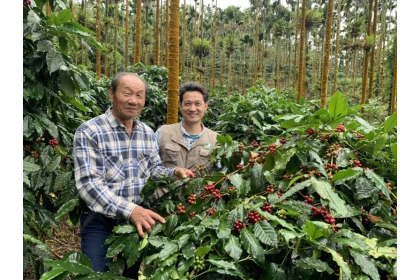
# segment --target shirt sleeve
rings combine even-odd
[[[105,181],[105,176],[106,172],[105,167],[104,157],[99,151],[94,133],[90,134],[83,130],[79,129],[75,132],[74,143],[74,150],[73,152],[76,187],[80,196],[91,210],[105,215],[111,218],[117,218],[129,220],[132,212],[137,205],[116,194],[109,189]]]
[[[160,145],[161,131],[161,127],[159,127],[155,133],[156,140],[158,148]]]

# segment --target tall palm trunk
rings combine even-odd
[[[363,70],[362,89],[361,105],[366,103],[366,94],[368,78],[369,60],[369,51],[366,47],[365,50],[364,61]],[[371,18],[372,6],[373,0],[369,0],[369,9],[367,17],[367,24],[368,22],[367,29],[367,33],[368,37],[370,35],[371,23]],[[362,107],[361,112],[363,112],[363,108]]]
[[[155,23],[154,38],[153,55],[153,59],[154,65],[159,65],[159,43],[160,45],[159,38],[159,28],[160,10],[160,6],[159,4],[160,0],[156,0],[156,10]]]
[[[386,1],[385,1],[382,6],[381,19],[381,30],[380,35],[381,33],[381,39],[378,46],[377,71],[376,69],[377,79],[376,77],[377,87],[376,96],[382,96],[381,79],[383,78],[381,74],[383,68],[382,53],[385,38],[386,16],[386,12],[387,10],[386,5]]]
[[[168,99],[167,120],[167,124],[173,124],[178,122],[178,103],[179,81],[179,0],[171,0],[170,11],[170,25],[171,27],[169,37],[169,51],[170,53],[168,61]]]
[[[129,5],[128,0],[126,0],[126,8],[125,29],[125,70],[127,70],[129,60],[128,47],[128,34],[129,24],[128,26],[129,18],[129,11],[128,7]]]
[[[341,18],[341,0],[338,0],[337,7],[337,23],[336,38],[335,40],[336,44],[335,49],[334,76],[334,80],[332,94],[334,94],[337,90],[338,70],[338,64],[339,46],[340,48],[339,41],[340,30]]]
[[[117,70],[117,40],[118,22],[118,4],[119,0],[115,0],[114,19],[114,56],[113,67],[114,73],[115,75],[118,71]]]
[[[168,69],[169,65],[169,39],[170,35],[169,24],[169,1],[171,0],[166,0],[166,12],[165,17],[166,15],[166,20],[165,25],[166,23],[166,30],[165,28],[166,33],[165,48],[165,65]]]
[[[106,0],[105,3],[105,42],[106,50],[105,48],[104,65],[104,75],[108,77],[109,60],[108,53],[108,36],[109,28],[108,9],[108,0]]]
[[[217,40],[216,36],[217,32],[217,0],[216,0],[215,7],[214,21],[213,28],[213,46],[212,71],[212,88],[215,88],[215,82],[216,64],[216,56]]]
[[[258,22],[259,4],[259,0],[256,0],[256,4],[255,21],[255,38],[254,42],[255,48],[255,59],[254,78],[254,82],[255,84],[257,80],[258,64],[258,57],[259,53],[258,49],[259,33]]]
[[[370,59],[370,77],[369,81],[368,98],[371,99],[373,98],[373,89],[374,79],[374,75],[375,63],[374,65],[375,59],[375,46],[376,44],[375,43],[372,47],[371,52]],[[373,9],[374,13],[372,31],[373,36],[376,37],[377,21],[378,1],[379,0],[375,0]]]
[[[97,0],[96,3],[96,38],[97,42],[101,43],[101,18],[100,16],[101,12],[100,7],[101,9],[101,0]],[[102,48],[98,47],[96,49],[96,70],[97,80],[100,80],[101,78],[101,49]]]
[[[186,0],[184,0],[183,11],[183,28],[182,45],[182,63],[181,67],[182,69],[182,73],[185,77],[185,53],[186,35],[186,13],[187,11]]]
[[[296,26],[294,44],[294,61],[293,72],[293,76],[294,86],[297,91],[298,85],[298,74],[296,70],[297,70],[297,48],[298,44],[297,41],[298,27],[299,25],[297,24],[299,7],[299,0],[297,0],[296,11]]]
[[[51,14],[51,8],[49,4],[49,1],[47,1],[46,6],[46,15],[48,18]]]
[[[331,39],[333,15],[334,0],[328,0],[328,5],[326,27],[325,44],[323,58],[323,62],[321,82],[321,108],[326,108],[327,104],[327,94],[328,80],[329,66],[329,62],[331,43]]]
[[[229,58],[229,73],[228,78],[229,76],[228,80],[229,78],[228,83],[228,89],[227,93],[228,97],[230,95],[230,91],[231,85],[232,84],[230,80],[231,80],[232,75],[231,74],[231,58],[232,54],[228,54]]]
[[[304,96],[304,94],[303,90],[305,78],[304,77],[305,73],[304,64],[306,64],[305,43],[305,24],[306,4],[306,0],[302,0],[301,24],[300,35],[299,57],[299,70],[298,75],[297,92],[298,92],[296,100],[297,104],[299,101],[300,97]]]
[[[136,12],[135,37],[135,42],[134,59],[134,63],[138,63],[140,62],[141,48],[141,28],[142,8],[142,0],[136,0]]]
[[[396,98],[397,90],[397,39],[395,36],[395,57],[394,64],[393,83],[391,100],[391,107],[390,114],[394,113],[395,111]]]

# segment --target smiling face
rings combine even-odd
[[[205,102],[202,94],[198,91],[186,91],[183,96],[183,100],[179,103],[179,107],[182,114],[184,123],[188,125],[200,124],[205,112],[208,107],[208,103]]]
[[[109,91],[109,94],[113,105],[112,110],[113,115],[123,124],[128,121],[132,121],[137,115],[139,115],[145,104],[146,92],[144,83],[137,77],[133,75],[126,75],[121,77],[118,85],[114,93],[111,88]]]

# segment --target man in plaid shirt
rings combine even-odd
[[[150,233],[157,221],[165,224],[164,218],[152,211],[143,207],[140,198],[141,191],[149,177],[155,178],[167,176],[183,177],[194,176],[192,171],[181,167],[171,168],[163,167],[153,129],[134,118],[139,115],[144,106],[148,89],[147,84],[143,78],[134,73],[118,73],[112,80],[109,92],[112,105],[105,113],[82,124],[76,131],[74,141],[74,157],[76,188],[87,206],[81,217],[81,242],[82,252],[90,258],[95,271],[108,271],[107,264],[111,259],[105,259],[109,245],[104,245],[105,241],[112,232],[113,227],[123,222],[130,221],[135,225],[140,236],[144,237],[143,229]],[[125,276],[137,278],[138,265],[132,268],[132,276],[129,271]]]

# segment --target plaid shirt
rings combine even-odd
[[[131,139],[124,126],[112,115],[110,108],[105,113],[82,124],[76,131],[74,141],[74,167],[76,186],[79,194],[92,211],[101,213],[110,218],[125,219],[129,220],[132,212],[137,205],[141,203],[140,193],[149,177],[156,178],[165,176],[173,177],[175,168],[167,168],[163,167],[158,151],[158,146],[152,129],[135,118]]]
[[[201,124],[202,128],[202,131],[195,137],[191,137],[190,134],[187,133],[183,126],[183,122],[181,120],[181,130],[184,142],[185,143],[188,150],[190,150],[192,147],[199,139],[202,135],[204,131],[204,126],[205,125]],[[155,133],[158,145],[160,144],[161,132],[161,127],[159,127],[159,128]]]

